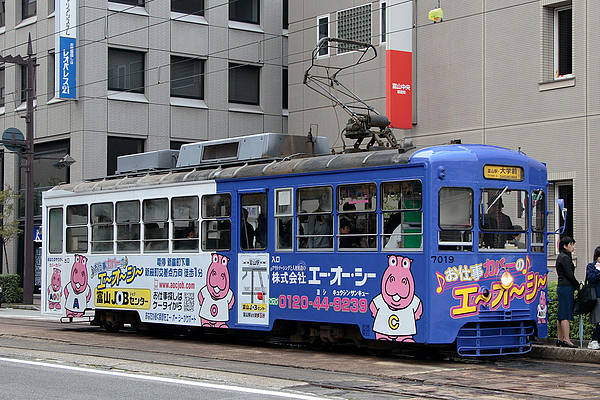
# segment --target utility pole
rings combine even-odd
[[[0,63],[9,63],[22,66],[26,66],[27,79],[26,98],[26,115],[23,117],[26,121],[26,137],[24,141],[2,140],[2,144],[20,148],[25,157],[26,162],[25,169],[26,189],[25,196],[24,253],[23,276],[23,302],[26,304],[33,304],[34,268],[33,239],[33,222],[34,212],[33,207],[34,187],[33,180],[34,174],[33,170],[34,148],[34,117],[33,100],[35,96],[35,67],[37,66],[32,47],[31,34],[29,34],[27,52],[27,59],[20,56],[0,56]]]

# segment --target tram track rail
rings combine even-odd
[[[24,350],[46,351],[49,342],[53,343],[54,351],[68,358],[84,355],[90,357],[101,357],[108,360],[117,360],[121,363],[148,363],[156,366],[194,368],[199,368],[216,372],[231,371],[248,374],[248,364],[258,371],[252,372],[252,376],[268,378],[297,377],[293,379],[311,386],[332,390],[369,393],[383,396],[410,397],[420,394],[432,399],[448,399],[446,392],[459,392],[466,396],[495,396],[499,398],[549,399],[557,397],[519,392],[513,388],[491,388],[481,384],[465,384],[422,377],[428,372],[391,376],[381,369],[365,369],[358,373],[342,363],[332,364],[327,367],[317,364],[310,365],[310,360],[315,353],[320,357],[368,359],[375,364],[387,364],[413,362],[423,364],[438,365],[429,361],[412,356],[388,354],[384,355],[362,354],[342,349],[326,352],[306,346],[282,344],[280,340],[268,341],[250,338],[244,335],[244,342],[240,343],[240,337],[227,335],[202,335],[201,340],[191,335],[140,334],[128,329],[120,334],[106,333],[102,328],[77,325],[67,326],[63,324],[33,320],[2,320],[3,327],[0,331],[0,350],[17,352]],[[241,355],[258,350],[272,354],[291,351],[307,360],[282,366],[280,361],[271,358],[250,360],[246,357],[235,357],[230,353],[197,355],[186,349],[190,343],[197,345],[200,340],[199,346],[215,347],[235,345]],[[464,360],[445,361],[452,363],[452,370],[466,373],[488,367],[508,373],[513,368],[510,361],[503,361],[504,367],[492,362]],[[166,350],[157,347],[127,345],[135,341],[144,342],[149,340],[168,341],[181,351],[174,351],[173,345]],[[441,374],[450,369],[442,363],[440,367],[429,370]],[[103,343],[106,337],[112,338],[109,350]],[[17,332],[8,333],[4,327],[13,327]],[[19,333],[18,329],[33,330],[28,333]],[[43,334],[33,334],[39,329],[44,329]],[[118,363],[117,368],[123,367]]]

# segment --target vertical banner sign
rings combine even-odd
[[[269,253],[240,253],[238,256],[238,299],[236,300],[238,305],[238,323],[242,324],[257,325],[261,325],[265,326],[269,325],[269,288],[270,284]]]
[[[63,99],[76,99],[76,70],[77,66],[76,55],[77,10],[77,0],[56,0],[55,15],[55,97]]]
[[[386,65],[386,113],[391,122],[391,128],[412,129],[412,94],[413,90],[412,79],[412,38],[413,16],[413,1],[399,0],[388,0],[387,4],[386,17],[388,29],[387,38]]]

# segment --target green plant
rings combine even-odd
[[[6,247],[6,243],[12,239],[17,237],[21,232],[19,228],[19,222],[14,215],[16,202],[20,196],[14,192],[9,185],[5,190],[0,190],[0,241],[3,248],[6,259],[6,264],[8,267],[8,261]]]
[[[0,275],[0,286],[2,289],[2,303],[17,303],[22,302],[23,296],[23,291],[20,280],[20,276],[15,274],[8,275]]]
[[[557,290],[556,292],[557,282],[551,282],[548,286],[548,296],[549,300],[548,313],[548,337],[555,338],[557,337],[557,311],[558,307]],[[579,337],[579,319],[583,316],[584,340],[590,340],[595,326],[589,322],[589,314],[585,314],[581,316],[576,315],[570,325],[570,332],[571,340],[576,341]]]

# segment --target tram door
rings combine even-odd
[[[267,250],[267,207],[268,201],[266,192],[252,193],[240,193],[239,210],[240,221],[239,238],[240,249],[243,251],[254,250]]]

